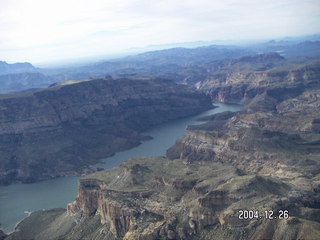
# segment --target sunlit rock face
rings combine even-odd
[[[148,239],[177,239],[181,240],[212,239],[220,239],[225,237],[229,239],[283,239],[284,236],[315,237],[319,234],[319,226],[317,198],[314,194],[316,187],[311,179],[300,177],[295,180],[291,178],[282,178],[253,173],[247,173],[233,166],[209,161],[198,161],[189,163],[184,159],[171,160],[164,157],[149,157],[132,159],[111,170],[97,172],[89,175],[80,180],[76,200],[68,205],[66,210],[59,209],[35,212],[29,217],[20,223],[7,239],[22,239],[22,236],[29,236],[33,239],[92,239],[117,239],[121,240]],[[258,216],[250,219],[241,219],[240,210],[251,210],[258,211]],[[276,218],[270,219],[265,216],[265,211],[273,211]],[[290,214],[280,217],[279,211],[286,210]],[[32,226],[38,226],[35,230]]]
[[[97,216],[100,220],[100,227],[117,239],[222,239],[282,239],[286,237],[313,239],[319,234],[319,191],[320,153],[319,142],[320,136],[315,127],[319,118],[319,113],[313,109],[320,107],[320,90],[308,90],[299,96],[282,101],[275,101],[275,110],[271,111],[266,108],[257,111],[256,104],[261,105],[268,95],[260,96],[241,112],[236,113],[226,112],[202,118],[207,123],[190,127],[187,134],[168,150],[168,158],[155,158],[133,159],[112,170],[92,174],[81,180],[77,200],[68,205],[68,214],[74,218],[81,227],[82,222]],[[240,219],[240,210],[253,210],[256,217],[249,219]],[[271,218],[266,212],[272,211],[275,218]],[[289,214],[282,218],[283,211]]]

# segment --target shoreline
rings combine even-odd
[[[207,114],[211,115],[216,113],[210,113],[211,110],[216,111],[220,109],[223,111],[227,111],[231,110],[232,112],[234,106],[238,108],[237,111],[240,111],[239,107],[243,106],[238,104],[218,103],[212,103],[216,106],[211,109],[206,110],[199,114],[194,115],[180,119],[178,119],[155,126],[148,130],[142,132],[143,135],[146,131],[149,135],[149,131],[153,129],[157,130],[159,127],[163,127],[167,128],[171,126],[170,122],[171,123],[177,124],[182,127],[183,127],[183,131],[182,135],[175,136],[173,144],[180,137],[186,132],[185,123],[179,123],[184,120],[188,121],[187,125],[194,124],[200,124],[195,119],[199,117]],[[48,180],[42,180],[44,181],[28,184],[20,184],[20,186],[31,186],[34,184],[44,185],[49,182],[53,182],[58,181],[62,182],[67,179],[76,176],[64,176]],[[110,157],[117,157],[123,159],[120,155],[127,155],[124,153],[129,153],[132,151],[134,151],[142,146],[146,143],[151,143],[154,141],[144,141],[139,145],[124,151],[118,152]],[[103,158],[98,161],[104,164],[115,164],[119,165],[122,162],[115,162],[111,159]],[[66,205],[62,206],[56,206],[48,207],[45,209],[61,208],[65,208]],[[152,136],[156,142],[162,140],[157,138],[157,136]],[[25,216],[24,218],[16,223],[14,224],[16,225],[29,216]],[[147,155],[139,151],[140,156],[144,156]],[[73,201],[75,196],[70,200],[66,204]],[[124,162],[130,158],[125,156]],[[14,186],[19,184],[14,184],[6,187]],[[77,178],[78,180],[81,175],[78,175]],[[163,150],[165,152],[167,148]],[[103,169],[108,169],[108,167]],[[34,211],[39,211],[38,209]],[[12,232],[12,230],[7,232]]]

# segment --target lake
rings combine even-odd
[[[76,197],[77,191],[77,182],[80,177],[62,177],[54,179],[30,184],[16,184],[0,187],[0,220],[1,228],[6,232],[13,231],[15,224],[27,216],[28,212],[37,210],[55,208],[65,208],[68,203],[73,201]],[[104,162],[93,166],[109,169],[117,166],[126,160],[132,158],[137,157],[156,156],[165,155],[167,149],[173,145],[177,139],[181,137],[186,131],[186,125],[202,123],[193,121],[200,117],[205,116],[224,111],[237,111],[241,110],[243,106],[234,104],[230,104],[216,103],[217,108],[205,112],[198,115],[168,122],[154,127],[142,133],[153,137],[153,140],[145,141],[140,145],[132,149],[117,153],[113,156],[102,160]]]

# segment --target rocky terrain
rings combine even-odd
[[[14,92],[34,88],[44,88],[55,82],[70,80],[78,80],[90,78],[102,78],[110,74],[114,79],[124,78],[139,79],[143,78],[148,79],[158,77],[164,78],[183,83],[193,85],[204,80],[209,80],[213,78],[212,74],[223,66],[225,70],[229,66],[228,72],[254,66],[252,70],[263,71],[282,64],[277,57],[246,57],[250,55],[258,54],[279,53],[287,59],[300,59],[301,62],[319,58],[320,54],[320,45],[319,36],[317,35],[300,39],[276,40],[258,44],[249,44],[245,46],[227,45],[214,45],[198,47],[192,44],[195,48],[188,48],[178,47],[167,49],[152,51],[115,59],[110,59],[94,63],[88,63],[81,66],[66,66],[58,68],[37,68],[28,63],[19,63],[9,64],[0,60],[0,93]],[[213,76],[219,79],[229,77],[217,76],[220,74],[224,75],[226,71],[222,72]],[[231,78],[236,77],[235,73]]]
[[[144,81],[140,80],[127,80],[98,79],[83,81],[69,81],[53,85],[47,89],[36,91],[0,96],[0,184],[9,184],[16,181],[29,182],[60,176],[79,174],[91,164],[96,163],[100,159],[111,155],[118,151],[130,148],[137,145],[146,138],[139,133],[156,124],[198,113],[212,107],[210,99],[202,94],[194,91],[185,86],[179,86],[171,81],[159,80]]]
[[[202,118],[203,124],[188,127],[188,133],[167,151],[167,157],[140,158],[128,160],[117,168],[88,175],[80,179],[77,199],[68,205],[67,210],[61,209],[33,212],[31,216],[21,222],[7,239],[41,239],[45,238],[56,239],[175,239],[317,239],[320,234],[320,160],[320,136],[319,125],[320,89],[308,89],[294,97],[287,97],[279,101],[266,91],[256,96],[244,110],[238,113],[226,112]],[[241,219],[241,211],[252,210],[253,214],[249,219]]]
[[[128,161],[115,169],[86,176],[79,184],[78,196],[75,202],[68,205],[68,210],[58,209],[34,212],[31,216],[21,222],[7,239],[127,239],[267,239],[316,239],[320,232],[319,213],[316,202],[318,198],[312,196],[311,179],[301,178],[301,182],[309,187],[308,191],[302,192],[298,185],[291,179],[283,179],[243,172],[233,166],[211,162],[202,162],[198,161],[187,164],[183,159],[170,160],[162,157],[135,159]],[[240,220],[240,210],[250,210],[259,211],[257,218]],[[265,211],[273,211],[273,219],[266,218]],[[281,210],[290,212],[288,216],[281,216]]]
[[[202,124],[188,127],[188,132],[167,151],[167,156],[131,159],[114,169],[92,173],[82,178],[79,182],[77,198],[64,209],[56,209],[34,212],[27,218],[18,224],[15,230],[6,239],[59,239],[144,240],[169,239],[186,240],[209,239],[317,239],[320,235],[320,94],[320,65],[318,59],[296,60],[289,60],[276,53],[253,55],[204,63],[197,67],[198,76],[194,66],[183,69],[184,74],[195,77],[183,78],[182,82],[195,86],[210,97],[212,101],[242,103],[246,104],[245,109],[237,113],[227,112],[201,118]]]
[[[220,46],[215,45],[206,47],[190,48],[175,48],[148,52],[126,57],[106,61],[102,61],[81,66],[74,67],[50,68],[37,68],[29,63],[19,63],[9,64],[0,60],[0,93],[16,92],[33,88],[45,88],[56,82],[71,80],[79,80],[93,78],[103,78],[107,75],[112,75],[113,79],[129,78],[137,79],[164,78],[176,81],[180,81],[193,71],[188,70],[184,73],[185,69],[189,66],[196,66],[202,63],[207,63],[211,61],[220,59],[231,58],[253,53],[254,52],[243,47],[233,46]]]
[[[265,93],[255,98],[256,102],[252,102],[245,110],[236,114],[226,112],[209,118],[207,123],[195,126],[190,126],[188,132],[183,138],[178,140],[174,146],[167,151],[168,157],[172,159],[179,158],[185,159],[189,162],[201,160],[228,163],[246,172],[252,172],[264,175],[291,178],[296,180],[299,177],[311,178],[316,177],[320,170],[319,153],[320,155],[320,141],[319,123],[320,114],[317,110],[320,106],[320,89],[305,91],[299,96],[285,100],[279,103],[274,99]],[[267,108],[261,107],[267,103]]]
[[[292,97],[301,93],[306,89],[319,85],[318,77],[320,73],[320,64],[317,60],[300,63],[293,63],[285,59],[276,53],[261,54],[242,57],[238,59],[216,62],[206,65],[209,73],[204,79],[194,84],[200,90],[211,96],[213,101],[243,103],[247,104],[257,95],[261,94],[266,91],[272,96],[281,100],[287,97]]]

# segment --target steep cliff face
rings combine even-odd
[[[121,239],[130,240],[175,239],[179,240],[214,239],[282,239],[306,238],[315,239],[319,234],[320,224],[317,217],[319,210],[315,209],[318,199],[310,193],[319,188],[302,190],[293,184],[292,179],[281,179],[244,173],[235,167],[211,162],[199,162],[187,163],[182,159],[170,160],[163,157],[154,157],[129,160],[117,168],[89,175],[80,181],[77,199],[68,206],[68,211],[54,210],[36,212],[20,223],[8,239],[22,239],[22,236],[30,236],[30,239],[40,239],[44,237],[48,239]],[[255,215],[249,219],[242,219],[241,210],[255,210]],[[272,211],[274,219],[266,215],[265,211]],[[312,180],[304,179],[304,185],[311,184]],[[56,229],[57,223],[65,227]],[[283,215],[281,211],[288,211],[288,215]],[[41,223],[45,218],[48,223]],[[31,226],[41,226],[36,229]]]
[[[289,185],[293,189],[286,194],[296,193],[286,199],[282,198],[278,202],[282,208],[290,210],[295,217],[286,223],[279,221],[268,221],[256,226],[257,230],[247,239],[267,239],[300,238],[313,239],[319,233],[312,235],[313,228],[320,223],[316,216],[319,212],[320,207],[319,202],[320,145],[319,122],[320,115],[318,109],[320,109],[320,89],[314,84],[314,88],[304,89],[299,89],[302,93],[293,93],[293,96],[287,95],[282,95],[280,90],[277,95],[274,91],[269,89],[255,96],[242,112],[234,113],[223,113],[202,119],[209,121],[199,126],[190,126],[187,134],[176,142],[176,144],[167,151],[167,156],[171,159],[181,158],[185,160],[190,164],[197,162],[218,162],[234,166],[239,169],[241,174],[251,174],[271,177]],[[300,232],[298,224],[308,221],[308,228],[311,232]],[[285,226],[288,233],[287,237],[280,229]],[[314,75],[314,80],[318,80],[320,76]],[[246,208],[253,209],[249,203]],[[300,76],[305,76],[305,73]]]
[[[249,172],[257,172],[265,174],[269,174],[280,177],[286,168],[288,174],[294,176],[304,175],[312,176],[311,172],[315,173],[320,170],[319,154],[320,152],[319,142],[320,138],[318,127],[318,120],[320,116],[317,110],[320,106],[320,89],[315,90],[309,90],[298,96],[278,103],[276,100],[266,94],[256,97],[245,110],[236,114],[229,114],[226,119],[222,120],[213,119],[202,125],[190,127],[188,133],[181,139],[177,140],[176,145],[171,148],[167,151],[167,155],[173,159],[178,157],[185,158],[191,161],[203,160],[225,162],[231,163],[235,166]],[[304,160],[313,162],[306,168],[300,168],[299,166]],[[268,105],[266,108],[263,107],[264,103]],[[273,107],[269,108],[272,101]]]
[[[2,95],[0,99],[0,184],[6,184],[16,181],[29,182],[64,175],[77,174],[90,165],[97,162],[97,159],[109,156],[117,151],[123,150],[139,144],[145,138],[139,134],[140,131],[156,124],[190,115],[195,114],[211,107],[210,100],[202,94],[197,93],[185,86],[181,86],[165,80],[152,80],[148,81],[134,80],[116,80],[97,79],[88,81],[70,81],[55,85],[44,90],[26,93],[7,95]]]
[[[159,157],[131,159],[114,169],[93,173],[83,178],[79,183],[78,195],[75,201],[69,204],[66,210],[39,211],[22,221],[7,239],[22,239],[22,236],[28,236],[32,239],[115,239],[129,240],[176,239],[180,240],[217,239],[317,239],[320,234],[320,201],[320,123],[320,114],[319,65],[309,65],[280,73],[271,71],[250,72],[228,80],[230,84],[222,81],[218,94],[243,82],[249,86],[237,95],[227,93],[221,100],[231,100],[249,102],[244,110],[237,113],[227,112],[203,118],[204,124],[188,127],[188,133],[167,151],[167,157]],[[271,60],[261,58],[262,62]],[[56,226],[65,226],[58,230]],[[252,57],[245,61],[252,61]]]
[[[216,63],[207,66],[208,74],[206,78],[196,83],[196,87],[211,96],[212,100],[222,102],[248,103],[256,96],[266,91],[275,98],[282,100],[288,97],[293,97],[302,93],[304,89],[316,86],[319,86],[320,67],[320,63],[312,63],[292,65],[286,62],[278,55],[271,57],[268,54],[263,56],[269,61],[262,61],[262,65],[261,69],[257,69],[261,64],[259,55],[255,56],[242,57],[236,61],[229,60],[227,65],[219,66],[224,62],[218,64]],[[253,63],[249,62],[245,58],[249,58]]]

